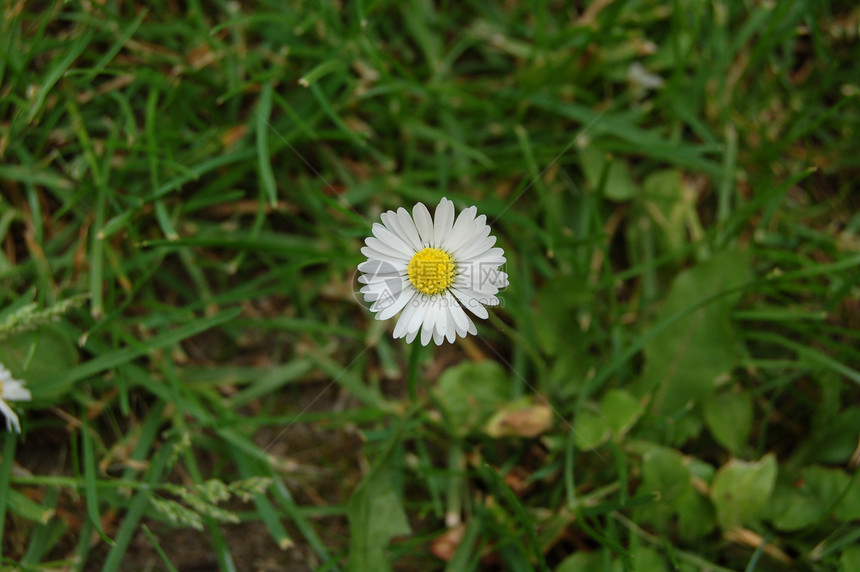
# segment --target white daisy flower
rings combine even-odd
[[[11,431],[14,427],[15,433],[20,433],[21,429],[18,417],[6,401],[28,401],[32,399],[30,391],[24,387],[23,382],[18,380],[13,379],[12,375],[3,364],[0,364],[0,411],[5,415],[7,430]]]
[[[464,309],[484,320],[489,316],[485,306],[495,306],[500,303],[497,292],[508,285],[508,275],[499,268],[506,260],[503,249],[493,246],[496,240],[486,222],[486,215],[476,216],[477,208],[472,206],[462,211],[455,219],[454,203],[443,197],[437,207],[433,219],[423,203],[413,206],[412,215],[404,208],[381,214],[382,224],[375,223],[372,228],[373,236],[367,238],[361,251],[368,259],[357,267],[362,274],[357,280],[364,285],[360,290],[377,320],[387,320],[402,311],[394,329],[393,338],[404,338],[410,343],[420,334],[421,345],[427,345],[431,339],[438,345],[478,332]]]

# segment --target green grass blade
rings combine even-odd
[[[58,387],[81,380],[126,363],[151,351],[177,343],[187,338],[227,322],[238,316],[242,310],[238,308],[234,308],[211,317],[202,318],[183,325],[173,330],[157,335],[136,347],[130,347],[103,354],[97,358],[88,361],[69,370],[64,374],[46,382],[44,391],[48,391],[53,387]]]

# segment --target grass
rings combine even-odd
[[[652,1],[494,4],[377,1],[346,3],[62,3],[8,3],[0,32],[0,359],[33,393],[33,402],[17,404],[25,432],[1,434],[0,505],[2,569],[437,570],[851,570],[859,568],[860,310],[860,196],[858,192],[858,9],[849,3]],[[391,338],[392,323],[376,322],[356,296],[355,270],[363,241],[381,212],[420,201],[432,206],[443,196],[485,213],[506,252],[511,285],[478,335],[441,347],[419,348]],[[651,88],[636,72],[637,63],[660,80]]]

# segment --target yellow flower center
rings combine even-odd
[[[409,280],[418,291],[428,295],[433,295],[445,291],[454,282],[455,272],[455,262],[449,254],[437,248],[424,248],[413,256],[407,268]]]

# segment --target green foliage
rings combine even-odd
[[[774,454],[768,454],[757,462],[748,462],[732,460],[720,468],[715,475],[711,486],[710,495],[716,509],[718,522],[722,528],[726,529],[737,526],[750,524],[765,509],[774,486],[777,470],[777,463]]]
[[[447,369],[438,380],[433,390],[434,395],[445,418],[446,424],[455,435],[462,435],[480,429],[499,408],[506,402],[510,395],[509,386],[504,369],[496,362],[488,361],[473,363],[466,362]]]
[[[348,508],[348,514],[351,530],[350,553],[350,569],[357,571],[373,569],[388,570],[385,550],[388,543],[394,537],[410,534],[411,530],[401,499],[396,490],[393,471],[388,463],[384,462],[364,478],[351,497]]]
[[[734,392],[723,392],[714,394],[705,402],[703,411],[705,421],[709,430],[718,443],[734,454],[738,454],[747,442],[751,431],[753,419],[753,408],[752,397],[748,393]]]
[[[627,2],[302,2],[99,2],[8,3],[0,30],[0,360],[32,393],[32,401],[14,401],[24,433],[0,433],[0,569],[244,569],[250,566],[315,570],[656,570],[860,570],[860,478],[857,471],[860,436],[860,238],[857,8],[848,3],[631,0]],[[511,283],[475,337],[413,353],[361,304],[354,277],[363,240],[382,211],[444,197],[486,215],[505,252]]]
[[[645,365],[637,389],[639,394],[653,394],[652,407],[656,414],[674,415],[689,405],[703,402],[738,364],[741,356],[735,331],[730,318],[730,311],[740,296],[739,288],[748,276],[748,257],[739,251],[726,251],[691,269],[680,273],[674,281],[657,317],[659,322],[670,322],[667,327],[651,339],[644,349]]]

